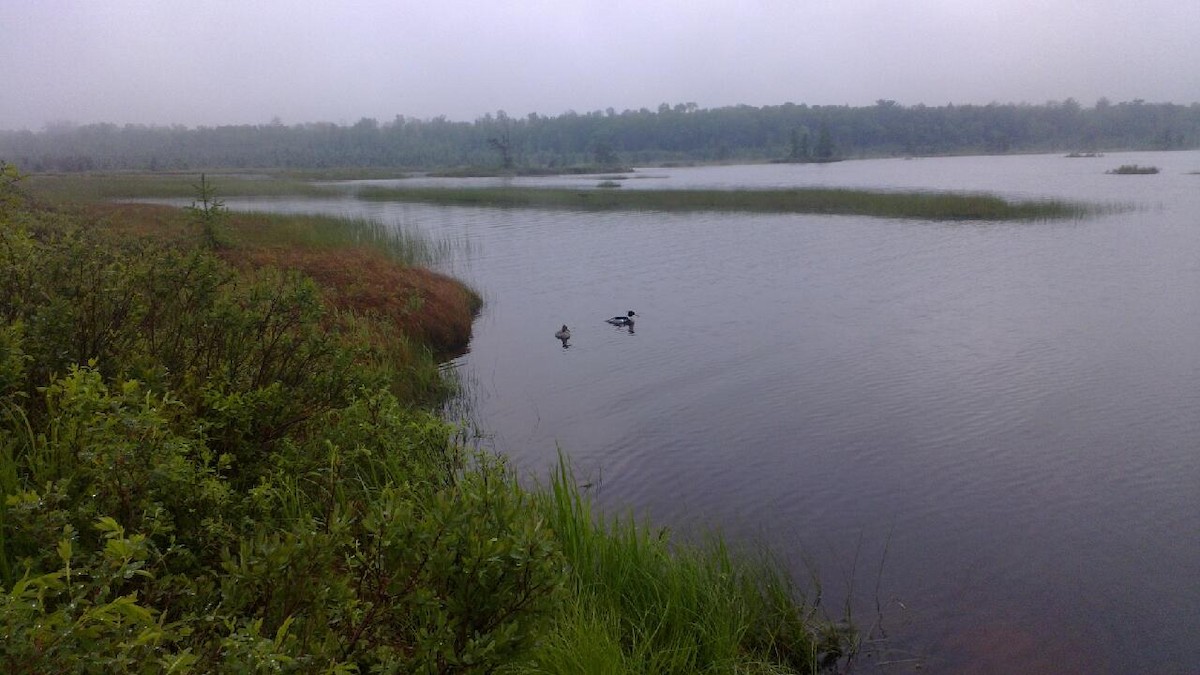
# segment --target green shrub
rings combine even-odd
[[[156,673],[186,671],[196,660],[187,650],[178,651],[174,648],[186,632],[178,625],[164,622],[160,613],[142,603],[136,591],[124,593],[128,579],[153,577],[146,568],[154,554],[143,535],[126,536],[125,530],[110,517],[97,520],[93,527],[104,536],[104,547],[88,555],[79,555],[73,542],[75,532],[67,526],[54,549],[59,563],[40,575],[28,573],[0,591],[0,621],[6,638],[0,652],[0,663],[7,674],[65,672]]]
[[[113,655],[103,666],[114,673],[145,670],[143,644],[171,655],[173,665],[223,670],[274,666],[304,670],[350,666],[408,672],[488,672],[526,651],[560,600],[565,570],[553,533],[500,463],[480,456],[467,465],[448,448],[451,427],[427,414],[405,411],[388,393],[374,392],[325,417],[329,434],[279,445],[277,471],[265,471],[252,491],[236,490],[238,466],[206,449],[201,438],[176,432],[175,402],[149,395],[133,382],[111,391],[94,368],[77,368],[47,387],[47,427],[19,452],[14,467],[24,488],[5,494],[4,543],[8,571],[3,588],[11,602],[0,608],[1,621],[49,633],[28,636],[33,645],[54,644],[54,649],[4,650],[10,672],[74,669],[93,650]]]

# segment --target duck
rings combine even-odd
[[[565,341],[570,339],[571,335],[570,331],[567,325],[564,324],[561,329],[555,333],[555,337],[560,340]]]
[[[626,316],[617,316],[606,320],[606,322],[615,326],[631,326],[634,324],[633,317],[637,315],[633,310],[629,310]]]

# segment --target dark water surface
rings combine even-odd
[[[543,476],[562,447],[608,512],[630,509],[685,536],[716,526],[736,541],[768,543],[804,577],[814,568],[824,583],[826,609],[836,615],[848,594],[857,624],[873,633],[860,672],[1200,672],[1200,174],[1200,152],[1114,154],[1094,160],[1044,156],[861,161],[819,166],[719,167],[639,170],[622,188],[822,185],[959,190],[1134,204],[1137,210],[1077,222],[968,224],[803,215],[577,213],[366,203],[355,200],[229,200],[234,207],[363,215],[471,244],[448,268],[476,286],[487,299],[469,353],[455,363],[467,384],[471,417],[525,476]],[[1132,163],[1160,166],[1158,176],[1111,176],[1105,170]],[[603,319],[632,309],[639,314],[634,332],[610,326]],[[511,180],[590,187],[597,178]],[[552,336],[564,322],[574,335],[567,350]]]

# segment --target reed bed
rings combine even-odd
[[[673,211],[725,211],[851,215],[928,220],[1040,220],[1081,218],[1101,212],[1100,207],[1057,200],[1007,200],[996,195],[934,192],[898,192],[840,189],[701,190],[579,190],[544,188],[398,188],[370,186],[356,193],[363,199],[386,201],[406,201],[469,206],[594,210]]]
[[[420,232],[371,218],[334,216],[322,214],[288,214],[239,212],[230,215],[234,225],[232,234],[241,246],[285,246],[315,249],[334,249],[350,247],[365,247],[377,250],[394,261],[411,266],[440,264],[471,250],[470,241],[446,237],[434,238]]]
[[[339,310],[386,319],[397,335],[411,338],[411,342],[399,346],[429,345],[438,356],[461,353],[469,342],[473,320],[483,304],[479,293],[457,280],[427,268],[455,256],[467,243],[449,239],[433,239],[421,233],[372,219],[310,214],[230,213],[229,236],[232,246],[221,253],[226,260],[241,268],[274,267],[302,272],[317,282],[331,305]],[[394,342],[377,336],[370,341],[384,352]]]
[[[853,651],[853,631],[821,617],[816,606],[810,605],[770,559],[737,554],[715,535],[704,544],[677,545],[664,532],[626,517],[603,521],[593,511],[589,498],[578,489],[568,461],[562,458],[549,486],[536,492],[541,509],[562,548],[570,573],[567,584],[569,596],[528,662],[516,665],[505,672],[522,673],[815,673],[848,659]]]
[[[1154,166],[1143,166],[1135,164],[1122,165],[1116,169],[1111,170],[1105,173],[1119,175],[1151,175],[1159,173],[1159,168]]]
[[[331,252],[346,248],[370,249],[401,265],[410,266],[436,266],[473,251],[470,240],[449,237],[433,238],[422,232],[370,218],[347,217],[322,214],[297,214],[229,212],[222,229],[230,249],[281,248]],[[146,237],[162,242],[187,243],[198,237],[196,224],[178,208],[166,205],[138,203],[107,203],[99,202],[80,207],[88,220],[104,225],[103,230],[115,236]]]

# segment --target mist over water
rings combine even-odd
[[[469,353],[456,361],[473,419],[526,478],[543,476],[562,448],[608,513],[632,511],[687,537],[716,526],[737,543],[769,543],[804,580],[813,568],[822,579],[828,611],[837,615],[847,594],[862,629],[875,631],[860,669],[872,672],[1139,672],[1190,672],[1200,625],[1200,386],[1200,174],[1200,152],[1121,154],[1091,160],[1043,156],[862,161],[820,166],[778,165],[639,170],[620,188],[832,186],[971,191],[1136,205],[1136,209],[1086,220],[1033,223],[954,223],[801,215],[595,213],[461,208],[335,200],[229,200],[230,207],[362,214],[471,244],[445,268],[472,283],[487,299]],[[1111,176],[1104,171],[1131,162],[1161,167],[1156,176]],[[638,314],[633,332],[603,322],[631,308]],[[592,187],[574,177],[521,181]],[[568,349],[553,336],[563,323],[572,331]]]

